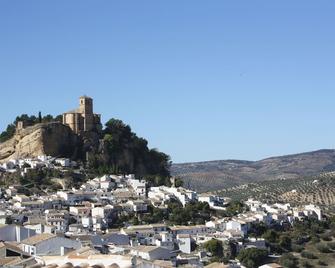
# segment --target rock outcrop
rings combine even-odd
[[[35,157],[41,155],[49,155],[59,157],[67,157],[76,158],[80,155],[81,142],[78,136],[72,132],[72,131],[69,127],[58,122],[53,122],[51,123],[43,123],[21,129],[15,133],[14,137],[7,141],[0,144],[0,162],[4,162],[10,159],[14,159],[28,157]]]

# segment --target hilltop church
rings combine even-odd
[[[101,128],[101,118],[100,114],[93,113],[93,99],[87,96],[81,96],[79,99],[79,108],[65,113],[63,113],[63,124],[67,125],[77,134],[81,134],[82,132],[95,130]]]

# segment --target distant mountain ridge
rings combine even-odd
[[[200,162],[175,164],[171,165],[171,174],[182,178],[186,187],[202,192],[216,190],[246,183],[280,179],[292,179],[300,177],[311,176],[317,175],[321,173],[335,171],[335,150],[329,149],[322,150],[282,156],[272,157],[257,161],[235,160],[220,160]]]

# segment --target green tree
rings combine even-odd
[[[298,259],[291,254],[289,253],[285,253],[280,257],[279,262],[283,267],[288,268],[297,268],[298,266]]]
[[[12,224],[13,222],[12,218],[10,216],[6,216],[5,220],[5,224]]]
[[[192,202],[188,203],[185,207],[182,206],[180,202],[174,201],[173,201],[168,204],[169,222],[172,224],[182,225],[195,224],[203,224],[210,219],[211,215],[211,211],[207,202]]]
[[[320,243],[316,245],[317,250],[322,253],[331,253],[331,251],[329,247],[326,245],[328,244]]]
[[[303,258],[312,259],[317,259],[318,257],[312,253],[308,251],[303,251],[302,250],[301,255]]]
[[[244,210],[244,204],[242,202],[238,201],[232,201],[227,205],[226,210],[226,214],[227,212],[228,216],[233,216],[243,212]]]
[[[306,260],[302,260],[301,263],[301,267],[306,268],[311,268],[314,266],[311,264],[307,261]]]
[[[62,122],[62,117],[61,115],[57,117],[57,120],[54,119],[52,115],[48,115],[44,117],[43,118],[40,111],[37,117],[33,115],[30,116],[26,114],[22,114],[19,116],[17,116],[13,123],[9,124],[6,129],[6,130],[1,133],[0,136],[0,142],[4,142],[4,141],[8,140],[14,136],[16,130],[16,126],[19,121],[23,122],[25,126],[31,126],[38,123],[44,122],[48,122],[57,121]]]
[[[216,239],[212,239],[208,241],[204,244],[205,249],[210,253],[212,257],[219,257],[219,258],[223,257],[223,248],[222,241],[220,241]]]
[[[255,248],[247,248],[249,249],[245,249],[241,250],[237,257],[238,260],[244,265],[248,268],[256,268],[262,264],[264,262],[268,255],[268,253],[266,250]]]
[[[279,240],[279,245],[283,248],[287,250],[291,250],[291,247],[292,243],[291,238],[287,235],[282,235]]]
[[[180,178],[175,178],[175,187],[182,187],[184,183],[182,179]]]
[[[47,115],[42,118],[41,117],[41,122],[46,123],[52,122],[55,121],[54,117],[51,115],[49,114]]]
[[[263,234],[263,238],[267,241],[271,243],[276,243],[279,237],[278,233],[275,231],[271,229],[269,230],[268,230]]]
[[[63,120],[63,116],[62,115],[58,115],[53,119],[57,122],[62,122]]]
[[[0,142],[4,142],[8,140],[13,137],[13,136],[15,132],[16,128],[15,124],[9,124],[6,129],[6,130],[1,133],[0,136]]]
[[[251,234],[257,237],[260,237],[264,235],[268,229],[268,227],[262,222],[258,223],[252,223],[250,233]]]
[[[106,124],[103,133],[103,138],[105,150],[103,159],[103,163],[99,163],[110,167],[111,170],[116,173],[133,173],[138,177],[143,177],[150,182],[153,186],[160,185],[166,185],[170,183],[169,176],[170,178],[170,171],[169,171],[171,162],[169,156],[154,149],[148,149],[148,142],[144,139],[139,137],[134,133],[131,130],[130,126],[125,124],[121,120],[115,119],[110,119]]]

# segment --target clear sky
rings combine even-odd
[[[240,159],[255,160],[270,156],[335,147],[335,0],[283,0],[277,1],[201,0],[161,0],[55,1],[32,1],[0,0],[0,128],[4,129],[19,113],[36,114],[40,111],[55,115],[77,107],[79,96],[85,94],[94,98],[95,111],[102,114],[103,121],[113,117],[121,119],[132,127],[137,134],[148,139],[149,145],[169,154],[174,162],[179,162],[224,159]]]

